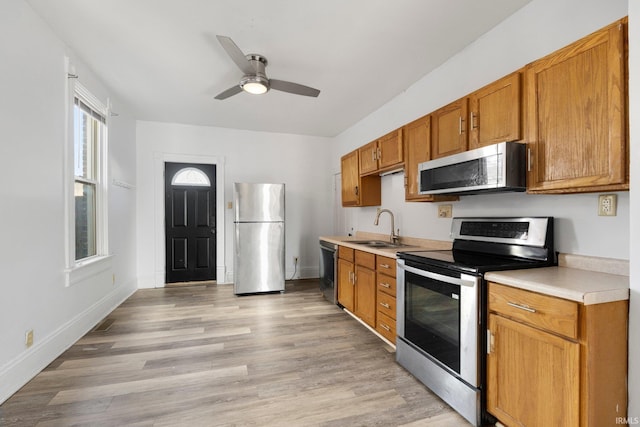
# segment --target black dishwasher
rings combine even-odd
[[[319,273],[320,289],[326,299],[333,304],[337,304],[337,287],[335,282],[337,265],[336,261],[337,251],[337,245],[320,239],[320,250]]]

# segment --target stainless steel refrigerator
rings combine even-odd
[[[285,287],[285,184],[272,184],[234,183],[234,205],[235,209],[234,226],[234,294],[245,294],[265,292],[284,291]]]

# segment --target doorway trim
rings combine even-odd
[[[216,269],[216,283],[225,283],[226,273],[225,240],[224,177],[224,157],[181,154],[158,152],[154,152],[154,246],[155,250],[154,257],[154,288],[165,287],[165,269],[166,265],[165,248],[165,230],[164,223],[165,219],[164,174],[165,163],[195,163],[216,165]]]

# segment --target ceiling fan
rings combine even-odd
[[[251,54],[245,55],[233,41],[231,38],[225,36],[217,35],[218,40],[227,53],[244,74],[239,83],[217,95],[214,99],[223,100],[244,91],[253,94],[262,94],[272,89],[305,96],[316,97],[320,94],[320,90],[292,82],[267,78],[265,71],[267,60],[265,57],[258,54]]]

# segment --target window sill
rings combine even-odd
[[[99,274],[112,268],[112,261],[113,255],[107,255],[103,256],[95,256],[77,263],[72,267],[64,270],[65,276],[65,287],[69,287]]]

